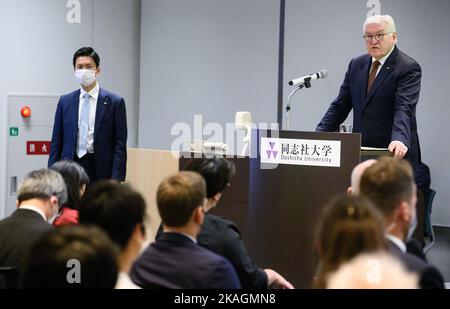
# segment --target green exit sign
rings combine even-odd
[[[11,127],[10,130],[10,135],[11,137],[15,137],[19,136],[19,128],[15,127]]]

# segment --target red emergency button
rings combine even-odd
[[[29,118],[31,115],[31,110],[29,106],[26,106],[21,109],[21,114],[23,118]]]

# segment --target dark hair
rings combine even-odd
[[[52,230],[39,240],[30,251],[29,262],[23,277],[23,288],[40,289],[111,289],[115,287],[117,279],[118,272],[117,249],[104,232],[97,228],[77,225]],[[70,279],[80,279],[79,283],[71,281]],[[80,272],[78,278],[76,274],[78,268]],[[69,273],[72,269],[73,276]]]
[[[409,201],[413,195],[414,181],[413,171],[408,161],[404,160],[399,160],[392,157],[381,157],[373,165],[366,169],[361,178],[360,189],[360,193],[368,198],[382,211],[385,216],[391,215],[398,207],[401,201]]]
[[[181,227],[187,224],[193,213],[196,208],[203,205],[206,193],[206,187],[204,179],[198,173],[190,172],[181,172],[167,178],[159,185],[157,192],[157,205],[163,224],[172,227]]]
[[[386,246],[384,233],[383,218],[381,214],[369,200],[359,196],[340,196],[333,199],[324,209],[321,216],[321,220],[318,225],[317,241],[319,252],[319,256],[321,263],[318,278],[317,286],[322,288],[326,286],[327,276],[332,272],[338,269],[341,264],[352,259],[362,252],[374,252],[382,249]]]
[[[208,159],[193,159],[188,161],[184,169],[186,171],[193,171],[198,173],[202,175],[206,182],[207,192],[206,197],[210,198],[214,196],[218,193],[222,192],[227,188],[231,181],[236,171],[234,163],[224,158],[212,158]]]
[[[78,50],[75,53],[73,57],[73,65],[74,69],[76,65],[76,60],[80,57],[85,57],[85,56],[93,58],[94,61],[97,67],[101,66],[100,65],[100,58],[96,51],[91,47],[83,47]]]
[[[82,199],[80,204],[79,217],[80,223],[97,225],[108,233],[109,237],[123,249],[127,247],[128,243],[131,238],[135,228],[139,223],[143,227],[146,214],[146,204],[141,194],[126,185],[105,180],[96,183],[88,188]]]
[[[50,168],[60,173],[63,178],[67,188],[68,196],[67,203],[63,206],[73,209],[78,210],[81,197],[80,190],[82,185],[89,183],[89,178],[86,173],[83,167],[77,163],[73,161],[64,160],[54,163]]]

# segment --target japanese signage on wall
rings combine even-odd
[[[294,139],[270,138],[263,137],[261,140],[261,150],[260,148],[261,163],[283,164],[290,165],[320,166],[329,167],[340,167],[341,163],[341,141]]]
[[[26,144],[27,150],[27,155],[49,155],[50,151],[50,141],[27,141],[27,146]]]

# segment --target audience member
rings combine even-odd
[[[25,177],[19,186],[17,194],[17,205],[18,209],[9,217],[0,221],[0,267],[17,267],[20,276],[26,264],[27,256],[30,249],[41,236],[53,228],[51,224],[58,213],[60,205],[66,203],[67,197],[66,187],[63,179],[60,174],[51,170],[43,169],[31,172]]]
[[[66,160],[54,163],[51,168],[61,174],[65,182],[67,188],[68,196],[67,202],[60,208],[60,212],[52,224],[57,227],[74,224],[78,224],[78,210],[81,197],[84,193],[86,186],[89,182],[89,178],[82,166],[75,162]]]
[[[90,227],[79,225],[75,225],[53,230],[42,237],[31,250],[29,265],[26,269],[23,281],[23,287],[29,289],[112,289],[116,283],[118,270],[117,263],[117,251],[115,246],[103,231],[96,227]]]
[[[145,232],[144,223],[146,211],[146,205],[142,196],[128,186],[109,181],[100,181],[90,187],[81,201],[80,208],[80,223],[96,225],[106,231],[112,241],[116,243],[120,248],[119,261],[120,272],[116,286],[117,289],[130,289],[139,288],[131,280],[128,275],[134,262],[139,255],[142,246],[145,240]]]
[[[148,247],[135,263],[131,272],[131,277],[134,283],[144,288],[164,288],[183,289],[206,288],[210,289],[219,288],[240,288],[239,280],[233,267],[228,260],[198,245],[196,239],[204,220],[204,205],[206,201],[206,187],[205,182],[199,174],[191,172],[182,172],[164,180],[159,186],[157,192],[157,207],[163,223],[164,234]]]
[[[329,274],[337,270],[343,263],[348,261],[361,253],[370,252],[375,252],[386,248],[382,215],[379,212],[369,201],[361,197],[355,196],[350,197],[346,196],[334,198],[323,211],[319,225],[318,232],[317,248],[319,260],[319,265],[318,274],[314,285],[318,288],[322,288],[326,287]]]
[[[209,213],[212,208],[216,207],[220,200],[223,192],[230,184],[235,172],[235,166],[233,162],[223,158],[213,158],[209,159],[192,159],[183,170],[197,172],[202,175],[206,182],[207,196],[207,202],[204,208],[206,213],[204,222],[201,230],[197,238],[199,245],[227,258],[233,265],[237,273],[243,288],[248,289],[275,288],[294,288],[291,284],[275,271],[270,269],[260,269],[248,255],[238,227],[232,222],[226,219]]]
[[[413,171],[409,163],[404,160],[400,160],[390,157],[382,157],[374,164],[365,170],[362,176],[360,187],[361,194],[368,198],[380,209],[384,216],[386,236],[389,242],[389,252],[402,260],[408,270],[413,271],[419,274],[419,284],[421,288],[444,288],[443,280],[442,276],[438,270],[417,257],[407,252],[405,243],[411,236],[415,228],[413,222],[415,222],[417,197],[416,196],[416,186],[414,180]]]

